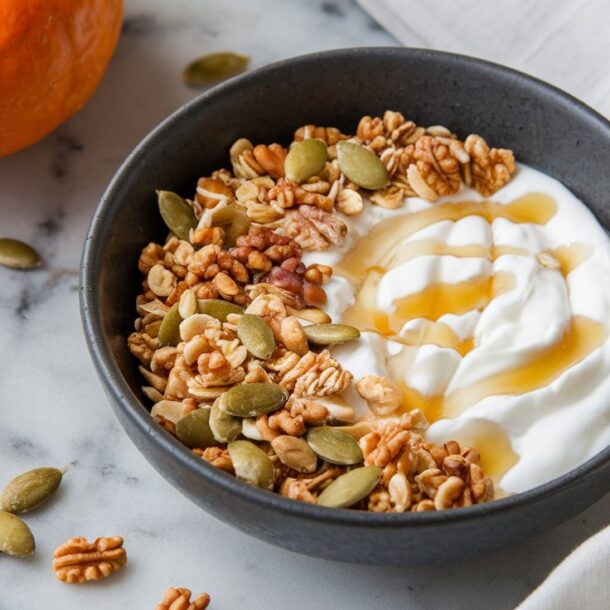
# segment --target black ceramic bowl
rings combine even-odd
[[[96,211],[84,249],[81,283],[82,318],[93,360],[115,412],[129,436],[153,466],[187,497],[216,517],[260,539],[301,553],[338,560],[374,564],[401,564],[451,560],[496,549],[527,538],[564,521],[591,505],[610,490],[610,448],[563,476],[530,491],[487,504],[443,512],[383,514],[325,508],[294,501],[247,485],[203,462],[153,422],[144,404],[136,364],[125,345],[134,317],[134,300],[140,284],[137,262],[140,249],[151,240],[162,240],[166,234],[155,205],[154,189],[163,188],[190,194],[198,177],[228,164],[228,149],[239,136],[258,142],[289,142],[295,128],[306,123],[337,126],[353,133],[361,115],[379,115],[386,109],[397,109],[416,122],[446,125],[461,135],[478,132],[493,144],[514,149],[517,158],[557,178],[592,208],[606,228],[610,220],[610,123],[577,100],[537,80],[503,67],[466,57],[423,50],[392,48],[341,50],[295,58],[260,69],[215,88],[180,109],[157,128],[136,148],[115,176]]]

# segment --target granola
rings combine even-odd
[[[489,501],[494,497],[493,481],[481,469],[478,451],[450,441],[441,446],[425,441],[427,423],[420,410],[412,409],[392,380],[370,374],[355,380],[351,372],[344,369],[329,345],[316,345],[305,326],[333,322],[323,308],[327,301],[325,287],[334,272],[332,266],[308,262],[310,254],[343,247],[349,239],[350,218],[372,205],[391,210],[403,206],[406,197],[417,196],[430,202],[457,193],[464,184],[488,197],[508,182],[515,171],[514,155],[509,150],[490,148],[479,135],[469,135],[464,142],[444,126],[421,127],[397,111],[386,111],[382,117],[363,117],[352,135],[328,126],[305,125],[295,130],[293,143],[314,138],[325,143],[327,158],[302,175],[285,172],[284,165],[290,147],[238,139],[229,150],[231,170],[221,169],[199,179],[192,200],[182,200],[194,222],[179,236],[171,232],[163,244],[151,242],[142,249],[137,265],[144,277],[136,305],[138,316],[127,344],[146,382],[141,391],[153,402],[151,417],[170,434],[176,435],[178,421],[197,410],[209,411],[197,424],[223,430],[222,441],[208,442],[217,435],[204,434],[192,453],[223,471],[255,484],[259,481],[285,497],[312,503],[334,481],[359,466],[379,468],[378,484],[351,508],[382,512],[441,510]],[[376,165],[374,183],[366,180],[368,167],[358,167],[349,177],[341,170],[342,147],[364,146]],[[310,430],[332,426],[339,461],[334,463],[316,453],[308,441]],[[254,406],[251,413],[232,414],[227,397],[230,389],[246,385]],[[170,589],[160,607],[207,603],[204,598],[192,603],[187,589]],[[368,404],[369,415],[358,422],[348,396],[359,396]],[[249,325],[248,337],[239,333],[249,316],[257,316],[264,324]],[[258,392],[258,384],[273,384],[278,392]],[[244,470],[244,456],[251,456],[254,467]],[[349,450],[349,461],[341,459],[341,447]],[[267,348],[263,353],[253,347],[262,341]]]

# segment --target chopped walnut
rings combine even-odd
[[[162,264],[164,259],[165,253],[163,247],[155,243],[149,243],[142,251],[138,263],[138,269],[144,274],[148,274],[148,273],[152,267],[158,264]]]
[[[432,136],[426,135],[417,140],[413,154],[414,163],[410,165],[407,171],[407,175],[410,185],[419,197],[429,201],[435,201],[438,197],[456,193],[460,189],[461,183],[460,164],[447,145],[440,142]]]
[[[463,146],[470,157],[470,164],[463,166],[465,184],[473,187],[484,196],[490,196],[509,182],[516,168],[514,156],[511,150],[494,148],[490,149],[484,139],[477,135],[471,134],[466,139]]]
[[[195,599],[191,601],[192,594],[190,590],[185,588],[172,588],[166,589],[163,601],[157,605],[155,610],[205,610],[208,606],[210,602],[210,596],[206,593],[202,593]]]
[[[273,266],[293,257],[301,257],[301,247],[291,238],[277,234],[272,229],[261,227],[251,227],[248,233],[237,238],[235,247],[230,250],[230,254],[253,271],[269,272]]]
[[[70,584],[81,583],[86,581],[103,579],[123,567],[127,561],[126,551],[123,547],[123,537],[116,536],[98,538],[90,544],[86,538],[81,537],[71,538],[55,550],[54,555],[53,568],[58,579]]]
[[[347,230],[347,225],[336,216],[311,206],[302,205],[297,211],[292,211],[287,214],[284,230],[287,236],[292,237],[303,249],[316,251],[328,249],[332,245],[339,246],[343,243]]]
[[[327,145],[331,146],[337,143],[338,141],[347,139],[350,137],[341,133],[337,128],[331,127],[321,127],[310,124],[307,124],[297,129],[294,134],[294,141],[300,141],[313,138],[323,140]]]
[[[157,338],[150,337],[147,333],[135,332],[130,334],[127,341],[130,352],[141,361],[144,366],[149,366],[155,351],[159,347],[159,342]]]
[[[266,200],[271,204],[273,203],[283,209],[304,205],[309,205],[319,208],[328,212],[332,210],[334,203],[332,198],[321,193],[317,192],[313,189],[308,190],[305,185],[301,185],[285,178],[281,178],[274,187],[269,190],[266,196]]]
[[[343,188],[337,196],[336,206],[339,211],[349,216],[359,214],[363,209],[364,205],[362,197],[357,191],[349,188]]]

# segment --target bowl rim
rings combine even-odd
[[[163,433],[125,380],[104,337],[102,317],[97,306],[96,282],[104,243],[111,228],[111,218],[120,206],[123,191],[132,169],[144,162],[149,146],[211,99],[217,98],[250,82],[264,80],[270,73],[300,64],[322,62],[334,59],[348,60],[373,56],[391,56],[405,60],[426,61],[430,60],[469,66],[483,73],[490,73],[521,82],[536,93],[552,97],[573,112],[577,112],[606,132],[610,143],[610,121],[573,96],[541,80],[508,67],[466,55],[416,48],[394,47],[363,47],[331,50],[296,56],[266,65],[211,88],[179,108],[157,125],[130,153],[115,173],[103,195],[93,216],[84,243],[79,281],[81,319],[90,354],[100,380],[116,406],[133,425],[153,443],[158,443],[162,452],[179,467],[185,468],[195,477],[207,479],[225,493],[241,500],[297,518],[303,518],[330,525],[359,526],[382,528],[415,525],[419,527],[470,521],[488,515],[504,513],[520,506],[535,504],[546,497],[575,484],[577,480],[610,462],[610,446],[604,449],[582,464],[562,475],[534,488],[486,503],[445,511],[386,513],[329,508],[297,501],[247,484],[205,462],[167,433]]]

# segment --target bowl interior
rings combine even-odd
[[[167,233],[157,211],[155,189],[169,189],[191,198],[197,178],[221,167],[229,167],[228,149],[237,138],[246,137],[255,142],[289,142],[296,127],[309,123],[337,127],[352,134],[361,115],[381,115],[385,109],[396,109],[419,124],[443,124],[463,137],[472,132],[481,134],[490,144],[513,149],[518,160],[531,165],[560,180],[590,206],[603,226],[610,227],[610,127],[604,119],[571,97],[530,78],[492,64],[455,55],[412,49],[357,49],[311,55],[275,64],[221,85],[182,108],[145,139],[118,172],[99,206],[85,247],[82,282],[84,323],[94,359],[103,379],[125,417],[132,417],[138,426],[152,435],[149,419],[141,402],[141,381],[135,360],[125,346],[135,317],[134,301],[142,279],[136,267],[140,249],[150,241],[161,241]],[[295,503],[255,490],[232,480],[225,486],[284,507]],[[564,483],[609,459],[609,449],[563,478]],[[171,451],[187,460],[189,451],[172,447],[172,439],[154,436]],[[202,477],[217,477],[210,470],[204,463],[195,465]],[[559,482],[553,482],[522,495],[542,494]],[[383,519],[381,515],[355,515],[349,519]],[[325,512],[329,510],[307,506],[293,510]],[[500,507],[511,499],[494,502]],[[426,519],[439,517],[414,515]]]

